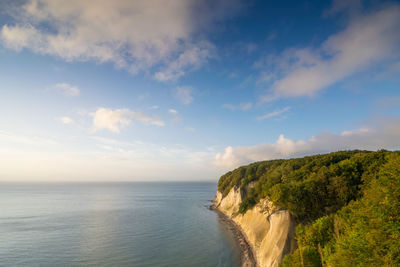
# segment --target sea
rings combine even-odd
[[[211,200],[215,198],[217,184],[205,182],[134,182],[126,183],[0,183],[0,266],[202,266],[240,266],[240,251],[231,232],[227,229],[216,213],[208,209]]]

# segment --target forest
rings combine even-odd
[[[285,160],[273,160],[253,163],[236,169],[223,175],[218,182],[218,189],[223,195],[227,195],[231,189],[240,187],[243,192],[244,197],[239,209],[242,214],[252,207],[262,198],[269,198],[278,208],[289,210],[297,223],[296,232],[296,239],[298,247],[293,253],[286,256],[281,266],[400,266],[400,151],[389,151],[381,150],[376,152],[352,150]]]

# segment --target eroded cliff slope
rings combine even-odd
[[[252,208],[248,210],[243,214],[239,213],[239,208],[243,198],[242,197],[245,193],[244,189],[238,188],[232,188],[224,198],[221,192],[217,191],[217,197],[215,201],[215,206],[221,211],[231,218],[239,226],[254,250],[258,265],[261,266],[279,266],[285,254],[292,252],[295,248],[294,233],[295,223],[288,210],[279,210],[267,199],[262,199]]]

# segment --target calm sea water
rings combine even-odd
[[[209,200],[215,198],[216,184],[210,183],[97,183],[95,184],[0,184],[0,266],[238,266],[239,258],[238,248],[231,234],[221,224],[216,214],[205,207],[210,204]]]

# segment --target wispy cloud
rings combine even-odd
[[[245,111],[250,110],[253,106],[254,105],[250,102],[245,102],[247,103],[241,103],[237,105],[227,104],[223,104],[222,107],[228,109],[232,111],[239,110]]]
[[[173,93],[176,99],[185,105],[188,105],[193,102],[194,99],[192,95],[193,95],[193,88],[189,86],[180,86],[182,87],[178,87],[173,90]]]
[[[115,139],[102,137],[100,136],[91,136],[90,138],[101,144],[110,146],[123,147],[133,147],[141,145],[145,145],[145,143],[140,141],[122,141]]]
[[[262,98],[266,102],[281,97],[311,96],[317,92],[350,76],[381,64],[389,64],[399,60],[400,48],[400,9],[400,4],[393,4],[378,8],[374,11],[354,16],[344,30],[327,38],[319,47],[294,48],[285,50],[282,54],[274,58],[268,58],[267,63],[272,73],[268,77],[280,77],[272,81],[269,93]]]
[[[69,117],[66,116],[58,118],[59,121],[64,124],[70,124],[74,123],[74,120]]]
[[[55,84],[52,88],[59,93],[65,96],[71,97],[75,97],[80,95],[80,89],[76,86],[71,85],[67,83],[57,83],[59,84]]]
[[[247,53],[251,54],[251,53],[255,52],[258,48],[258,45],[254,43],[248,43],[246,46]]]
[[[50,138],[40,137],[42,136],[30,135],[20,134],[7,131],[0,130],[0,142],[2,141],[7,143],[8,144],[13,143],[29,145],[46,145],[44,146],[51,145],[55,145],[59,143],[57,141]]]
[[[1,181],[81,181],[127,181],[138,180],[142,181],[159,180],[161,176],[164,180],[187,180],[187,176],[197,180],[207,177],[211,180],[218,175],[218,170],[209,163],[214,152],[206,150],[194,150],[181,145],[164,145],[157,143],[146,142],[126,139],[122,140],[95,136],[91,136],[86,139],[86,148],[82,151],[76,151],[68,139],[54,145],[49,139],[0,131],[0,157],[3,161],[0,165]]]
[[[257,117],[257,120],[263,120],[271,118],[276,117],[290,110],[291,108],[288,106],[281,109],[277,110],[276,110],[267,114]]]
[[[173,115],[178,115],[178,111],[174,109],[169,109],[168,112]]]
[[[173,120],[172,121],[176,123],[177,122],[183,121],[182,120],[182,119],[178,111],[174,109],[169,109],[168,112],[173,118]]]
[[[349,14],[352,15],[355,13],[359,13],[362,9],[362,1],[358,0],[333,0],[332,3],[331,7],[326,10],[323,14],[323,16],[328,17],[334,15],[338,13],[344,12]]]
[[[154,74],[154,78],[159,81],[175,81],[179,78],[184,75],[186,71],[191,70],[195,70],[199,68],[209,59],[213,56],[215,48],[211,43],[207,42],[201,42],[190,48],[186,50],[175,60],[171,62],[156,73]]]
[[[93,118],[93,132],[104,129],[108,130],[115,133],[119,133],[121,128],[126,126],[130,124],[134,120],[141,122],[141,123],[149,125],[164,126],[165,124],[159,117],[155,116],[151,116],[144,114],[140,112],[135,112],[128,109],[115,109],[115,110],[104,108],[98,108],[96,111],[90,114]]]

